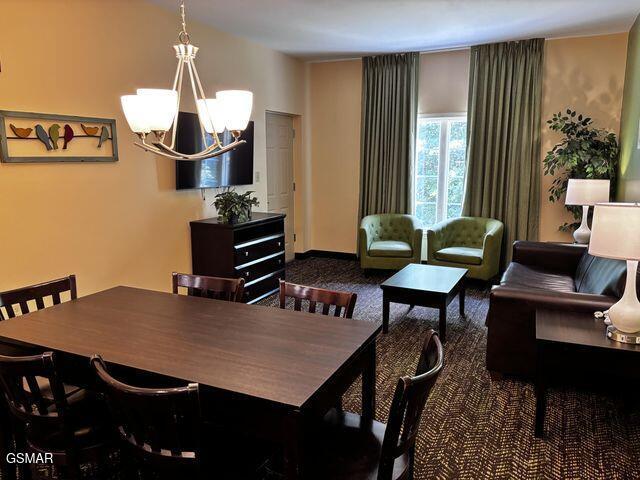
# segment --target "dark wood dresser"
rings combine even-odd
[[[284,214],[253,212],[251,221],[233,225],[220,223],[216,217],[191,222],[192,268],[194,274],[201,275],[225,277],[241,277],[245,278],[244,302],[254,303],[279,290],[279,279],[285,279],[285,247]]]

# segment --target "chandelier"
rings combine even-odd
[[[186,30],[184,1],[180,7],[182,26],[178,36],[180,44],[173,46],[178,60],[172,89],[138,89],[136,95],[126,95],[121,97],[122,108],[130,128],[142,141],[134,144],[146,151],[177,160],[200,160],[220,155],[233,149],[244,143],[239,137],[248,124],[252,109],[253,95],[251,91],[235,90],[218,91],[215,98],[206,98],[194,61],[198,48],[190,43],[190,37]],[[189,75],[190,83],[199,119],[204,149],[196,154],[184,154],[175,150],[178,116],[185,66]],[[226,128],[232,134],[233,142],[222,146],[219,136]],[[205,137],[205,132],[212,136],[213,141],[208,147]],[[166,141],[167,133],[171,129],[170,141]],[[155,141],[147,140],[152,132]]]

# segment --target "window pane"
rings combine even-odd
[[[437,177],[430,176],[428,177],[418,176],[416,179],[416,202],[430,202],[435,203],[437,200],[438,182]]]
[[[448,154],[449,162],[447,176],[447,194],[446,217],[451,218],[460,216],[464,189],[464,180],[466,165],[466,120],[449,121],[448,150]]]
[[[423,226],[428,226],[432,225],[436,223],[436,203],[423,203],[416,205],[416,215],[421,222],[422,222]]]
[[[437,176],[438,172],[438,165],[440,154],[440,135],[441,127],[440,122],[428,121],[424,119],[420,119],[418,125],[417,158],[417,164],[416,175],[433,175]]]

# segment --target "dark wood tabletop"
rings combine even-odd
[[[606,338],[606,327],[602,319],[595,319],[592,315],[581,312],[570,312],[561,310],[539,309],[536,313],[536,340],[562,344],[569,344],[579,346],[625,351],[640,352],[640,345],[625,344]]]
[[[360,354],[365,345],[370,344],[381,328],[377,323],[316,315],[269,307],[241,304],[125,287],[117,287],[0,323],[0,341],[33,345],[85,357],[100,353],[107,362],[164,375],[297,408],[303,408],[312,396],[342,367]]]
[[[439,266],[418,264],[409,264],[380,285],[382,289],[398,289],[447,294],[458,285],[467,273],[467,269],[461,268]]]

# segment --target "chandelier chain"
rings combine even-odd
[[[180,7],[181,23],[181,30],[179,33],[178,38],[181,43],[185,45],[190,44],[190,39],[189,35],[186,30],[186,17],[185,10],[184,1],[181,1]]]

